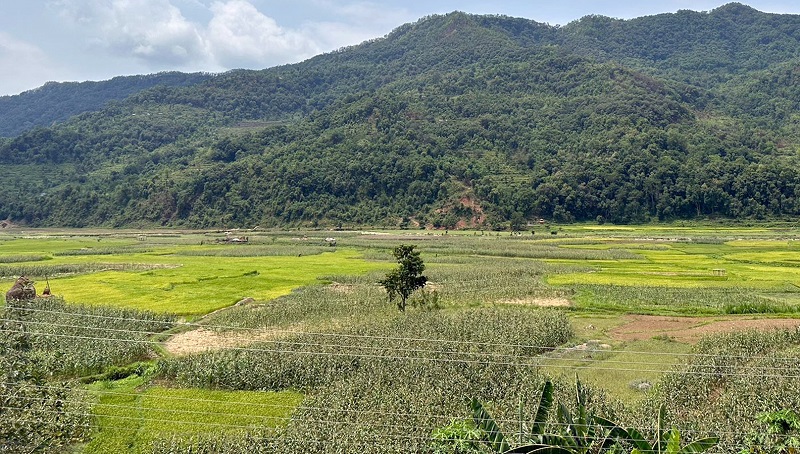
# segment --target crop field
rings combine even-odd
[[[135,231],[5,231],[0,233],[0,281],[8,288],[20,274],[34,279],[39,294],[49,284],[53,297],[5,304],[2,320],[2,418],[5,423],[0,450],[70,449],[87,453],[138,452],[492,452],[476,438],[469,401],[478,398],[503,428],[526,427],[543,382],[552,380],[558,402],[571,402],[577,377],[588,389],[593,410],[651,435],[659,407],[664,406],[669,424],[689,438],[719,435],[718,453],[742,451],[765,429],[759,414],[800,408],[797,365],[800,341],[800,231],[791,226],[625,226],[569,225],[536,227],[523,233],[456,231],[301,232],[249,231],[246,242],[231,242],[225,232]],[[414,244],[425,264],[428,283],[412,294],[402,313],[377,282],[396,266],[391,249],[401,244]],[[781,440],[758,440],[763,445],[778,446]],[[553,415],[550,429],[561,430]]]
[[[101,429],[85,449],[91,452],[147,452],[158,439],[177,436],[185,438],[197,437],[212,432],[221,437],[249,430],[261,437],[274,436],[277,430],[288,423],[292,410],[302,401],[303,395],[292,391],[273,392],[231,391],[150,387],[143,391],[136,389],[144,384],[144,379],[134,376],[110,384],[107,382],[93,385],[90,390],[98,399],[94,410]]]
[[[203,239],[198,239],[196,244],[145,243],[136,239],[47,239],[38,240],[9,240],[1,242],[6,263],[0,263],[0,274],[7,279],[21,275],[36,276],[40,287],[46,278],[54,289],[68,301],[92,305],[106,305],[190,316],[202,315],[233,304],[246,297],[267,300],[287,294],[293,289],[318,282],[319,277],[339,273],[359,273],[379,268],[374,264],[357,259],[359,254],[353,250],[332,250],[302,244],[290,248],[283,245],[272,247],[249,246],[243,250],[232,251],[229,245],[200,245]],[[27,257],[38,259],[30,262],[15,261]],[[33,255],[35,251],[47,251],[46,255]]]

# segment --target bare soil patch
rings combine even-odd
[[[536,298],[532,297],[530,298],[522,298],[510,299],[498,301],[498,303],[503,304],[525,305],[543,307],[568,307],[572,305],[572,302],[564,298]]]
[[[356,286],[352,284],[345,284],[334,282],[330,284],[329,283],[328,288],[335,292],[343,294],[351,294],[355,292]]]
[[[433,281],[428,281],[423,288],[424,290],[429,291],[440,291],[444,288],[443,284],[432,282]]]
[[[164,344],[165,350],[174,355],[181,356],[208,351],[228,348],[243,347],[256,342],[274,340],[287,337],[296,330],[292,328],[284,329],[265,329],[229,332],[219,332],[202,328],[177,334],[168,339]]]
[[[677,341],[687,343],[697,343],[704,335],[750,330],[767,330],[791,328],[800,326],[800,320],[794,319],[774,319],[764,318],[752,319],[733,317],[681,317],[634,315],[626,315],[623,324],[610,330],[609,334],[613,339],[626,341],[633,340],[644,340],[659,336],[667,336]]]

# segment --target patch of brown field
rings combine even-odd
[[[352,284],[345,284],[334,282],[330,284],[329,283],[328,288],[335,292],[345,294],[352,294],[355,290],[356,286]]]
[[[300,331],[300,326],[281,329],[275,328],[268,328],[256,330],[221,332],[201,328],[177,334],[168,339],[163,345],[166,351],[177,356],[181,356],[208,351],[219,350],[227,348],[242,347],[261,341],[266,341],[286,338],[294,332]]]
[[[498,301],[499,304],[506,304],[523,305],[543,307],[568,307],[572,305],[572,302],[564,298],[536,298],[532,297],[530,298],[521,298],[502,300]]]
[[[427,291],[440,291],[443,289],[443,285],[439,283],[428,281],[423,288]]]
[[[613,339],[625,341],[650,339],[659,336],[667,336],[677,341],[687,343],[697,343],[704,335],[750,330],[768,330],[800,327],[800,320],[794,319],[771,319],[765,318],[751,319],[736,317],[681,317],[634,315],[626,315],[623,324],[610,330],[609,334]]]

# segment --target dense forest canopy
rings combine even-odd
[[[560,222],[588,220],[621,223],[708,217],[762,218],[800,215],[800,176],[798,169],[800,78],[800,16],[762,13],[736,2],[709,12],[682,11],[624,21],[591,15],[562,27],[502,16],[475,16],[456,12],[403,25],[385,37],[298,63],[259,71],[238,70],[218,75],[172,76],[175,81],[132,90],[127,98],[75,110],[79,113],[56,125],[31,127],[0,142],[0,218],[30,225],[243,227],[257,225],[373,225],[508,228],[542,217]],[[0,98],[0,103],[26,104],[22,97]],[[29,117],[20,124],[42,124]]]
[[[99,82],[50,82],[36,89],[30,90],[16,96],[0,96],[0,137],[8,137],[17,135],[36,126],[48,126],[85,112],[101,109],[110,101],[122,100],[139,91],[159,85],[172,86],[184,86],[196,84],[214,76],[210,74],[198,73],[189,74],[176,72],[165,72],[156,74],[133,76],[119,76],[107,81]]]

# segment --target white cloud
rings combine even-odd
[[[346,2],[330,0],[313,0],[313,4],[318,8],[327,12],[330,17],[336,20],[310,22],[306,23],[304,28],[311,34],[317,37],[327,50],[349,45],[357,44],[367,40],[382,36],[404,23],[419,19],[406,8],[366,1]]]
[[[226,67],[238,67],[267,66],[282,63],[299,61],[319,53],[320,49],[314,39],[300,31],[281,27],[275,20],[261,13],[250,2],[243,0],[229,0],[225,2],[216,2],[210,7],[214,17],[209,21],[206,37],[208,46],[215,60]]]
[[[116,56],[137,58],[153,66],[173,65],[179,67],[206,59],[206,52],[201,32],[197,25],[187,20],[176,7],[166,0],[59,0],[53,4],[59,9],[62,17],[66,19],[85,36],[86,42],[91,48],[100,49]]]
[[[406,8],[360,0],[295,0],[292,4],[267,0],[47,0],[51,16],[59,19],[62,35],[73,44],[69,45],[70,61],[64,60],[64,64],[85,65],[77,72],[108,75],[167,70],[198,71],[217,71],[235,68],[257,69],[304,60],[315,55],[384,35],[400,24],[413,18]]]
[[[15,93],[34,88],[53,78],[54,71],[51,63],[43,51],[34,45],[17,39],[0,31],[0,68],[2,68],[2,81],[0,85],[0,93]]]
[[[101,51],[115,58],[134,58],[152,68],[165,69],[177,69],[190,68],[212,70],[223,68],[261,68],[305,59],[329,49],[328,39],[317,40],[313,35],[317,30],[310,28],[294,29],[280,26],[274,19],[263,14],[248,0],[229,0],[215,1],[206,9],[210,18],[206,24],[187,19],[173,3],[181,0],[53,0],[51,4],[72,27],[74,32],[83,36],[85,45],[96,51]],[[191,2],[193,9],[203,5],[197,2]]]

